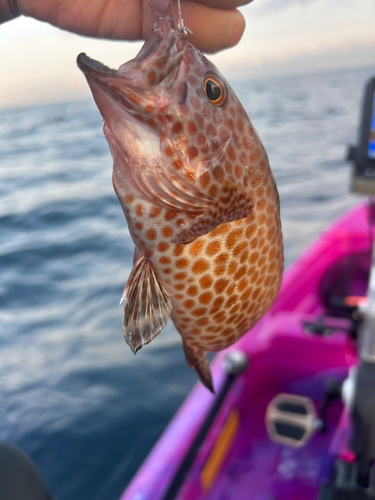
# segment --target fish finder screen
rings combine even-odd
[[[375,159],[375,91],[373,95],[372,108],[372,113],[371,118],[369,135],[368,152],[367,151],[368,158],[372,160]]]

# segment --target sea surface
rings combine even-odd
[[[112,161],[101,128],[101,118],[92,100],[0,111],[0,439],[17,444],[36,461],[57,500],[116,500],[130,480],[197,379],[196,374],[187,367],[178,333],[171,324],[148,346],[134,356],[124,341],[121,328],[122,308],[117,306],[132,265],[133,246],[121,209],[111,185]],[[231,82],[246,108],[267,150],[280,194],[286,265],[290,264],[333,220],[359,200],[349,193],[350,166],[345,160],[347,145],[356,141],[361,96],[365,81],[373,72],[370,68],[326,74],[250,81]]]

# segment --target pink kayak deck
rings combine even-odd
[[[342,412],[341,401],[336,401],[328,408],[326,433],[316,432],[306,446],[297,449],[274,443],[269,440],[265,424],[265,411],[268,403],[281,392],[311,397],[318,411],[323,396],[325,380],[331,377],[345,379],[349,367],[357,362],[356,342],[347,334],[351,326],[350,320],[333,314],[336,297],[363,296],[366,292],[370,259],[370,244],[368,224],[368,207],[364,202],[346,214],[319,237],[317,241],[286,271],[279,296],[270,310],[258,324],[231,348],[218,354],[212,364],[215,391],[219,392],[226,378],[222,366],[224,356],[231,350],[243,350],[247,355],[250,363],[247,371],[235,379],[178,493],[174,498],[187,500],[202,499],[220,500],[231,499],[277,500],[317,499],[320,480],[326,473],[324,464],[329,458],[328,451]],[[199,382],[192,391],[157,443],[120,500],[162,500],[206,418],[215,399]],[[307,331],[306,325],[315,323],[322,317],[331,330],[329,335],[312,334]]]

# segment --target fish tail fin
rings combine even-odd
[[[210,367],[206,352],[204,351],[195,350],[184,341],[183,343],[184,347],[185,354],[187,362],[190,367],[195,369],[203,385],[208,389],[214,394],[215,392],[213,387],[213,383],[212,378]]]

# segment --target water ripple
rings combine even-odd
[[[16,442],[38,462],[56,497],[62,500],[115,500],[131,477],[195,381],[195,373],[187,368],[178,335],[171,324],[135,358],[122,339],[119,299],[132,265],[133,247],[122,212],[111,185],[111,158],[101,130],[101,118],[92,101],[0,111],[0,348],[0,438]],[[331,221],[356,202],[356,198],[348,194],[349,166],[344,162],[346,145],[355,141],[360,99],[364,83],[371,71],[362,70],[294,78],[273,79],[256,82],[234,82],[234,87],[245,106],[267,150],[280,193],[286,262],[290,264]]]

